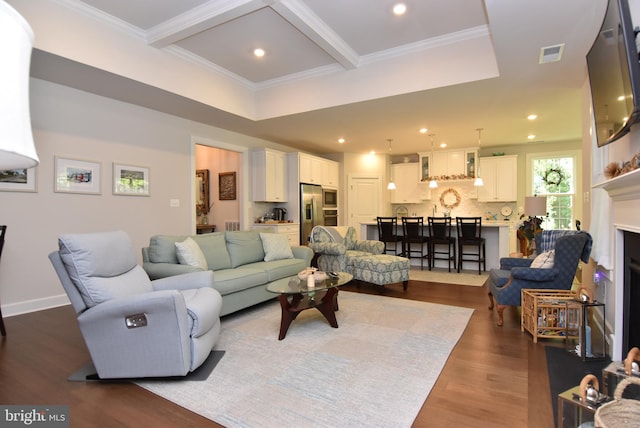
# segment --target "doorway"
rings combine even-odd
[[[382,179],[379,175],[367,174],[349,174],[348,179],[348,225],[355,227],[358,239],[367,239],[360,236],[361,228],[361,223],[375,223],[377,217],[381,211],[380,205],[381,197],[381,185]]]
[[[205,230],[212,231],[236,230],[240,228],[244,221],[241,214],[242,199],[243,153],[196,142],[194,146],[194,199],[198,200],[195,189],[197,183],[195,179],[196,171],[208,171],[209,181],[209,208],[208,213],[199,216],[194,203],[194,222],[198,231],[203,230],[203,223],[211,227]],[[234,179],[230,190],[228,183],[231,176]],[[222,187],[224,194],[219,194]]]

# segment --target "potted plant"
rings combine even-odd
[[[520,245],[520,250],[525,258],[529,256],[535,248],[534,243],[534,236],[542,231],[541,226],[543,219],[538,217],[530,217],[526,218],[525,214],[520,215],[520,220],[523,220],[517,231],[517,235]]]

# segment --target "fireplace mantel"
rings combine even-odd
[[[640,199],[640,169],[636,169],[628,173],[618,176],[606,181],[592,186],[595,188],[601,188],[607,191],[609,195],[614,201],[631,200]]]

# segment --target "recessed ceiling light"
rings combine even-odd
[[[532,140],[536,138],[536,135],[534,134],[530,134],[526,137],[530,140]]]
[[[263,57],[265,55],[265,51],[264,50],[260,48],[256,48],[254,51],[254,55],[257,57]]]
[[[375,150],[371,150],[370,153],[371,155],[375,155],[376,154]]]
[[[440,144],[441,149],[442,148],[446,148],[447,146],[447,144],[443,142],[443,143]]]
[[[528,121],[529,120],[534,120],[538,118],[537,114],[531,114],[527,116]]]
[[[339,138],[338,141],[341,145],[342,144],[345,142],[345,139],[343,138]]]
[[[424,133],[428,132],[428,129],[426,128],[421,128],[419,131],[419,132],[424,134]]]
[[[402,3],[397,3],[393,8],[393,13],[396,15],[403,15],[406,11],[406,5]]]

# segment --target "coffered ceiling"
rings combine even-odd
[[[436,143],[447,142],[451,148],[478,144],[478,128],[483,128],[481,145],[527,144],[527,134],[536,134],[534,141],[553,142],[582,139],[582,89],[586,79],[585,56],[599,30],[607,0],[515,0],[404,0],[407,12],[397,17],[391,9],[400,0],[54,0],[58,4],[83,16],[87,23],[98,22],[144,42],[148,49],[191,63],[251,94],[249,108],[235,109],[214,101],[202,101],[147,81],[120,76],[95,64],[83,64],[82,58],[66,58],[39,42],[37,30],[32,75],[312,152],[318,153],[388,151],[387,139],[392,139],[397,154],[429,150],[431,133]],[[539,64],[541,48],[563,44],[561,61]],[[54,69],[61,66],[61,59],[70,60],[64,73]],[[265,49],[265,56],[257,59],[252,52],[257,48]],[[25,0],[8,0],[19,10]],[[538,114],[537,121],[527,121],[527,114]],[[83,43],[91,44],[91,38],[77,35]],[[31,9],[25,16],[34,18],[37,12]],[[424,126],[429,129],[426,135],[417,131]]]

